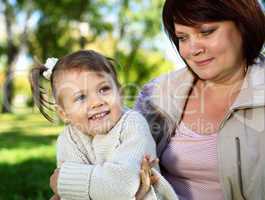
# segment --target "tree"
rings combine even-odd
[[[25,21],[24,25],[22,25],[22,30],[15,32],[14,30],[18,23],[16,15],[20,12],[19,8],[16,4],[12,4],[7,0],[0,1],[0,5],[2,5],[3,9],[1,12],[4,17],[5,28],[7,40],[1,45],[2,52],[6,52],[6,61],[5,80],[3,86],[3,94],[2,111],[3,113],[12,111],[10,107],[14,95],[13,90],[13,84],[14,64],[15,64],[21,49],[22,49],[25,44],[27,36],[28,28],[28,21],[31,15],[32,11],[29,6],[24,7]]]

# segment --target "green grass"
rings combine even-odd
[[[1,114],[0,117],[0,200],[46,200],[51,197],[52,193],[49,187],[49,178],[51,174],[56,166],[55,147],[56,140],[58,133],[62,130],[62,126],[54,125],[50,123],[38,114],[32,112],[28,110],[18,114]]]

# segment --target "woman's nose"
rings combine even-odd
[[[190,51],[190,55],[193,56],[197,56],[204,53],[205,51],[205,47],[199,39],[194,39],[190,40],[190,46],[189,44]]]

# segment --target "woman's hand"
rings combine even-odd
[[[149,190],[151,186],[151,185],[155,184],[158,180],[158,177],[153,175],[152,176],[151,168],[155,166],[159,161],[157,158],[152,160],[151,159],[149,155],[146,155],[143,159],[141,165],[140,175],[140,179],[141,181],[140,186],[136,194],[136,200],[142,200]]]
[[[60,170],[60,168],[56,168],[50,178],[50,187],[54,193],[55,195],[53,196],[58,196],[57,193],[58,195],[57,184],[58,178]],[[58,200],[56,199],[51,199],[54,200]]]

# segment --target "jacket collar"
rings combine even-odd
[[[150,99],[152,104],[161,112],[166,115],[167,115],[176,122],[178,123],[181,118],[182,112],[184,108],[187,98],[191,89],[194,84],[195,78],[194,74],[187,67],[163,76],[154,81],[155,86],[152,95]],[[234,103],[229,110],[252,107],[261,106],[265,106],[265,64],[261,60],[258,64],[253,65],[249,67],[244,81],[240,92],[237,98]]]
[[[155,81],[155,85],[153,93],[151,97],[151,101],[154,106],[161,112],[166,115],[169,115],[172,120],[179,122],[183,110],[185,105],[186,100],[192,87],[194,83],[195,77],[191,71],[187,67],[171,73],[163,76],[159,78]]]
[[[258,63],[260,64],[256,64],[249,67],[240,92],[237,98],[231,108],[231,109],[244,108],[250,107],[265,106],[265,64],[263,63]]]

